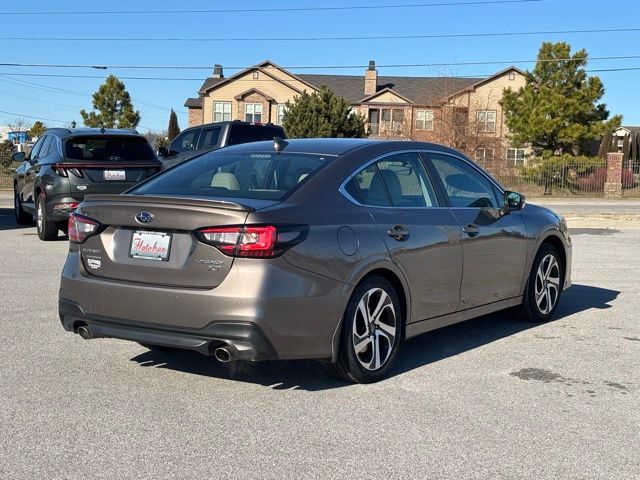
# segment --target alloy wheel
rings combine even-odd
[[[535,285],[535,299],[538,310],[545,315],[549,314],[556,305],[560,291],[560,268],[556,257],[552,254],[546,254],[540,263],[536,274]]]
[[[362,367],[371,371],[376,371],[385,365],[393,350],[397,335],[396,334],[397,321],[395,309],[391,297],[381,288],[372,288],[365,293],[360,300],[354,315],[352,329],[352,343],[355,356]]]

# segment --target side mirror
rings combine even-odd
[[[509,210],[519,210],[523,208],[525,204],[525,197],[521,194],[516,192],[510,191],[505,191],[504,195],[505,207]]]
[[[166,147],[159,147],[158,150],[158,155],[161,157],[168,157],[169,155],[169,153]]]
[[[20,162],[24,162],[25,158],[25,153],[23,152],[14,152],[11,157],[12,161],[22,163]]]

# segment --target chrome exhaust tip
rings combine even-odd
[[[92,338],[92,336],[90,330],[85,326],[80,326],[82,327],[78,327],[77,332],[80,336],[82,338],[85,340],[88,340]]]
[[[225,347],[220,347],[215,349],[214,354],[215,358],[222,363],[227,363],[231,361],[232,359],[232,355],[230,351]]]

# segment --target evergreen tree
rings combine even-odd
[[[171,108],[167,133],[168,141],[171,142],[180,132],[180,128],[178,124],[177,116],[174,110]]]
[[[28,134],[33,138],[38,138],[43,135],[47,127],[44,123],[40,121],[36,121],[33,125],[28,131]]]
[[[332,137],[361,138],[365,137],[365,125],[364,118],[351,113],[349,101],[336,95],[326,86],[322,86],[319,91],[309,94],[305,91],[292,102],[287,102],[287,107],[283,119],[283,125],[288,136],[293,138]]]
[[[140,120],[140,115],[138,111],[134,110],[129,93],[126,90],[124,83],[115,76],[111,74],[93,95],[93,105],[94,111],[88,112],[81,110],[80,113],[86,126],[93,127],[116,128],[135,128],[138,124]]]
[[[516,145],[530,144],[536,153],[545,152],[545,156],[561,153],[572,155],[590,154],[590,147],[607,132],[615,129],[620,123],[622,117],[616,116],[607,121],[609,114],[604,104],[598,103],[604,94],[604,88],[601,80],[597,76],[588,77],[585,68],[587,61],[587,54],[585,50],[576,51],[572,56],[570,45],[564,42],[555,43],[545,42],[540,48],[534,70],[527,73],[525,86],[516,91],[509,89],[504,92],[503,105],[512,141]]]

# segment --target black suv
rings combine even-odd
[[[28,156],[21,152],[13,153],[12,160],[23,163],[14,172],[14,207],[17,224],[30,224],[35,217],[39,239],[50,240],[57,238],[59,229],[66,232],[68,217],[87,194],[120,193],[159,171],[162,165],[146,139],[133,130],[80,128],[76,129],[54,128],[47,130],[36,142]]]
[[[159,156],[164,159],[164,169],[200,154],[216,149],[233,145],[273,139],[275,137],[286,138],[283,128],[277,125],[250,123],[237,120],[205,124],[189,128],[180,133],[170,144],[167,148],[159,148]]]

